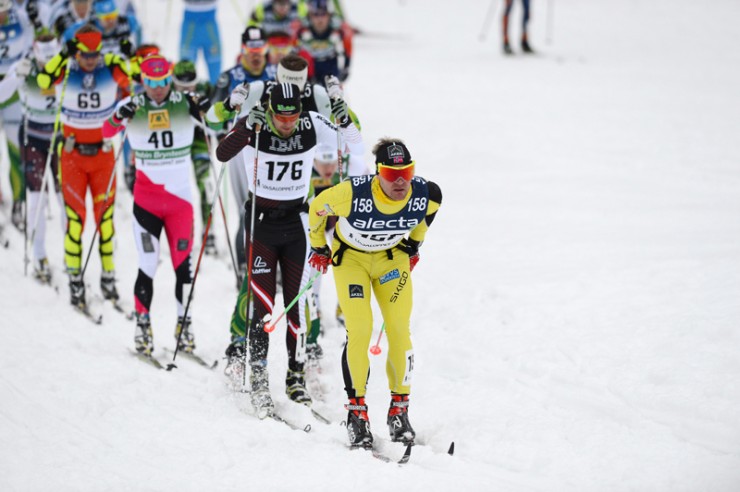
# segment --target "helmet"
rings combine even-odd
[[[0,0],[0,12],[5,12],[11,10],[12,6],[12,0]]]
[[[259,48],[266,45],[266,40],[264,32],[260,27],[256,26],[248,26],[242,34],[241,38],[242,44],[250,48]]]
[[[94,2],[94,11],[96,16],[101,17],[114,17],[118,16],[118,9],[115,0],[98,0]]]
[[[192,61],[184,59],[174,64],[173,75],[174,82],[179,85],[194,85],[197,76],[195,64]]]
[[[270,93],[269,104],[269,108],[273,114],[284,115],[292,115],[301,112],[302,108],[301,103],[301,92],[296,84],[281,83],[275,86]]]
[[[310,0],[308,3],[308,9],[310,13],[328,13],[329,9],[327,0]]]
[[[77,46],[80,51],[85,52],[100,52],[102,48],[102,33],[94,27],[89,24],[83,26],[76,32],[75,37],[77,40]]]
[[[155,55],[151,55],[144,59],[140,64],[140,68],[142,77],[153,80],[163,80],[171,75],[171,65],[163,56],[156,54]]]
[[[44,29],[38,33],[33,43],[33,54],[35,59],[41,64],[45,64],[50,60],[58,53],[60,52],[61,48],[60,44],[57,38],[51,34],[48,30]]]
[[[338,158],[338,154],[336,146],[333,146],[326,143],[321,143],[316,147],[315,160],[321,162],[332,163],[336,163]]]

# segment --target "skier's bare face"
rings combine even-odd
[[[289,13],[291,9],[291,4],[289,0],[280,0],[273,3],[273,11],[278,18],[282,18],[286,17]]]
[[[81,52],[77,54],[76,58],[78,62],[81,69],[86,72],[90,72],[94,71],[97,66],[100,59],[100,52]]]
[[[73,11],[77,17],[81,19],[86,18],[90,14],[91,8],[91,2],[88,0],[79,1],[81,0],[73,0],[71,4]]]
[[[338,167],[338,163],[336,160],[330,161],[322,161],[314,160],[314,167],[319,174],[323,179],[331,179],[333,175],[337,172]]]
[[[331,17],[328,12],[314,12],[309,15],[309,21],[311,25],[315,32],[320,34],[325,32],[329,27]]]

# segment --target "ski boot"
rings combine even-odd
[[[178,347],[178,351],[189,353],[193,352],[195,348],[194,337],[190,330],[191,321],[190,317],[184,319],[180,316],[177,323],[175,334],[175,338],[177,341]],[[182,335],[180,333],[182,329]]]
[[[251,394],[251,402],[255,409],[258,418],[263,419],[273,414],[274,410],[274,404],[271,397],[269,387],[269,375],[267,369],[267,360],[250,361],[251,372],[250,376]]]
[[[234,391],[249,392],[244,388],[245,358],[246,353],[243,341],[242,342],[233,341],[226,349],[227,362],[224,373],[231,382]]]
[[[530,54],[534,54],[534,51],[529,44],[527,38],[523,38],[521,42],[521,48],[524,53]]]
[[[405,444],[414,444],[415,432],[411,426],[409,420],[408,415],[409,395],[392,394],[390,406],[387,419],[390,434],[392,442],[401,442]]]
[[[149,313],[140,313],[136,312],[136,325],[134,341],[135,343],[135,348],[137,352],[146,355],[150,355],[153,351],[153,337]]]
[[[206,255],[216,255],[217,251],[215,241],[215,236],[211,233],[209,233],[206,237],[205,247],[205,251],[204,251]]]
[[[503,46],[503,51],[505,55],[512,55],[513,53],[513,51],[508,41],[504,41]]]
[[[359,448],[372,449],[373,437],[370,428],[369,418],[367,412],[368,408],[363,397],[358,398],[349,398],[349,403],[344,407],[348,410],[347,427],[349,442],[351,448]]]
[[[115,284],[115,271],[103,271],[101,274],[100,286],[103,297],[106,300],[117,301],[120,297],[117,291]]]
[[[307,406],[311,405],[312,401],[305,384],[305,371],[292,371],[289,369],[286,376],[286,395],[293,401]]]
[[[11,222],[19,231],[23,232],[25,229],[25,223],[24,216],[23,203],[21,200],[13,201],[11,216]]]
[[[81,309],[84,309],[86,305],[85,292],[85,286],[81,274],[70,274],[69,286],[70,288],[70,301],[72,305]]]
[[[43,258],[38,260],[34,266],[34,277],[42,283],[47,284],[51,284],[52,273],[47,258]]]
[[[323,351],[322,347],[317,342],[312,343],[306,343],[306,352],[309,363],[313,362],[317,362],[323,358]]]

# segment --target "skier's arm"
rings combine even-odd
[[[441,190],[437,184],[432,182],[427,182],[429,197],[429,203],[425,219],[410,232],[409,239],[410,239],[418,243],[422,242],[429,227],[433,221],[439,208],[440,208],[442,200],[442,195]]]
[[[216,149],[216,155],[220,162],[227,162],[237,155],[250,141],[254,131],[247,127],[247,117],[238,120],[232,129],[226,135]]]
[[[352,201],[352,187],[350,181],[346,181],[325,190],[313,199],[309,209],[309,236],[312,249],[327,246],[325,231],[328,216],[334,216],[345,217],[349,215]]]
[[[46,64],[42,70],[37,76],[37,84],[42,89],[47,89],[63,80],[68,61],[63,52],[56,55],[48,62]]]
[[[112,115],[104,122],[102,130],[103,138],[111,138],[120,132],[124,130],[136,109],[136,107],[130,96],[119,101]]]
[[[16,74],[16,66],[23,60],[17,62],[11,66],[6,75],[0,82],[0,103],[3,103],[9,100],[17,91],[24,79]]]

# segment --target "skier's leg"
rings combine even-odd
[[[90,177],[90,187],[93,198],[94,216],[98,222],[99,242],[99,251],[103,272],[112,275],[115,269],[113,256],[114,250],[113,238],[115,233],[113,219],[116,191],[116,179],[115,175],[109,191],[108,185],[115,168],[115,156],[112,149],[105,153],[101,148],[97,155],[89,157]]]
[[[82,236],[86,215],[86,209],[85,198],[87,191],[89,177],[84,167],[84,157],[74,148],[71,152],[62,151],[61,160],[61,183],[67,220],[67,224],[64,244],[66,269],[70,274],[75,275],[79,274],[81,270],[82,254]]]
[[[167,211],[164,217],[164,225],[171,255],[172,264],[176,275],[175,294],[177,302],[177,317],[183,317],[185,306],[185,286],[192,283],[191,269],[192,263],[191,255],[193,246],[193,214],[193,207],[190,202],[172,194],[160,195],[160,199]],[[192,313],[192,306],[189,312]]]
[[[203,48],[206,63],[208,67],[210,84],[215,85],[221,72],[221,51],[220,34],[216,20],[214,10],[212,19],[205,24],[205,42]]]

